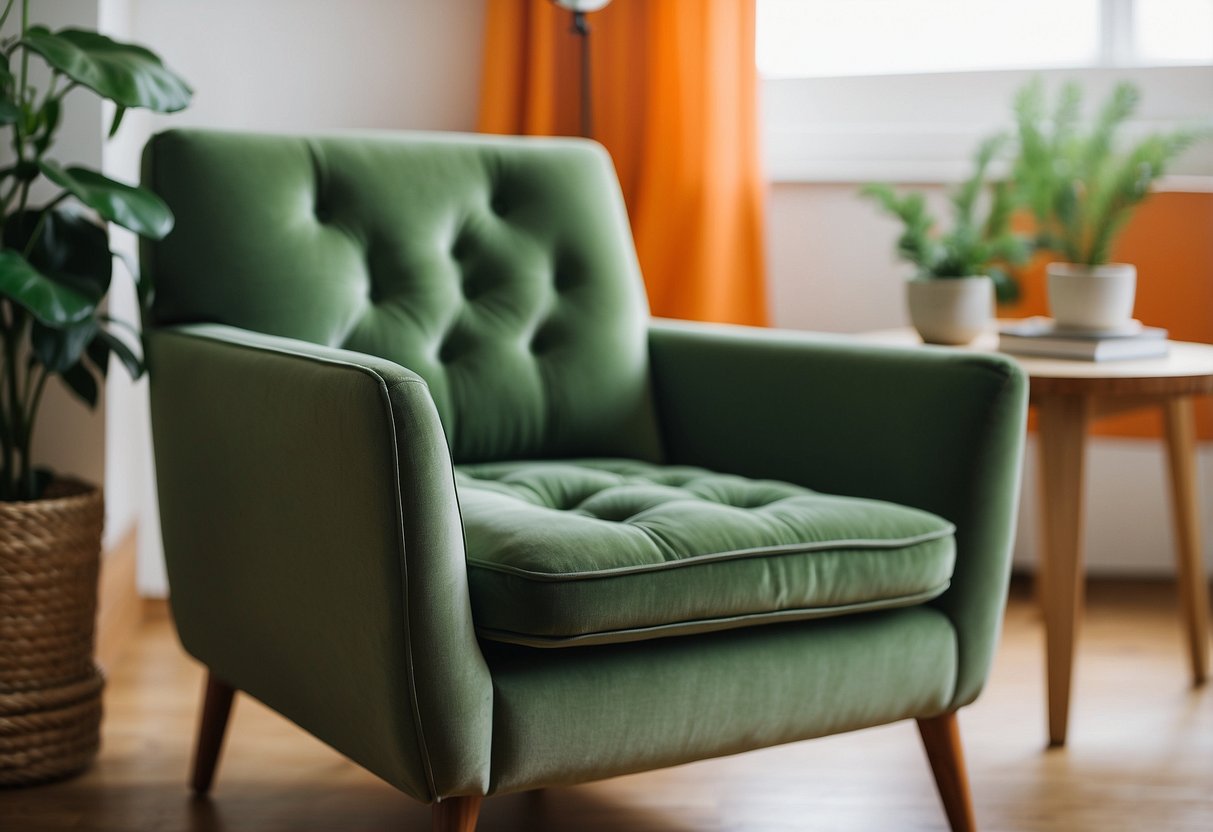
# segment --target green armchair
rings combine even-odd
[[[989,669],[1004,607],[1026,401],[1023,375],[996,355],[861,347],[842,338],[650,320],[621,198],[608,156],[590,141],[411,134],[297,138],[173,130],[155,137],[146,149],[144,179],[176,212],[177,230],[141,253],[157,291],[147,330],[156,467],[173,614],[185,649],[210,669],[192,785],[209,790],[234,691],[253,696],[407,794],[433,805],[436,830],[472,830],[483,796],[604,778],[907,719],[917,719],[953,829],[973,827],[954,713],[978,695]]]

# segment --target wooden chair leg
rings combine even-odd
[[[976,828],[956,713],[950,712],[937,717],[917,720],[919,730],[934,777],[952,832],[975,832]]]
[[[474,832],[477,822],[482,800],[481,796],[461,796],[447,798],[433,805],[432,816],[432,832]]]
[[[195,795],[204,796],[209,793],[219,759],[235,693],[235,689],[208,672],[196,744],[191,783]]]

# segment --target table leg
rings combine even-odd
[[[1063,746],[1066,740],[1075,638],[1083,607],[1082,551],[1083,541],[1083,485],[1086,431],[1090,408],[1087,397],[1059,395],[1046,397],[1039,402],[1039,440],[1041,451],[1041,487],[1044,539],[1043,602],[1046,640],[1049,736],[1051,746]]]
[[[1199,686],[1208,679],[1209,639],[1209,606],[1208,583],[1202,558],[1196,466],[1197,457],[1194,406],[1191,396],[1169,398],[1163,405],[1170,473],[1172,504],[1177,550],[1178,582],[1182,614],[1187,634],[1194,684]]]

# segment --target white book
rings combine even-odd
[[[1028,356],[1051,357],[1098,361],[1162,357],[1168,354],[1167,330],[1155,327],[1145,327],[1138,321],[1114,330],[1088,330],[1056,326],[1050,318],[1030,318],[1021,322],[1001,328],[999,332],[999,351]]]

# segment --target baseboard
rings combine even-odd
[[[102,553],[98,592],[98,606],[96,628],[96,658],[99,665],[106,670],[111,669],[129,644],[142,619],[143,609],[136,582],[137,544],[137,526],[133,526],[110,550]]]

